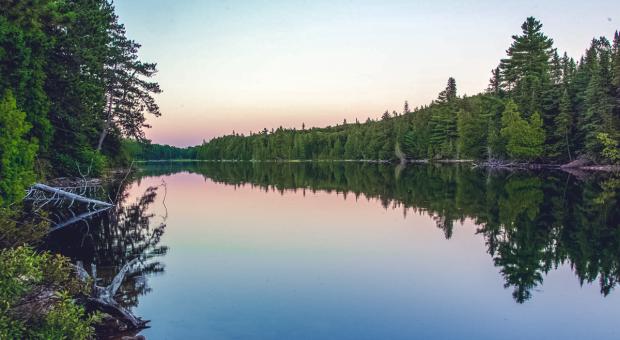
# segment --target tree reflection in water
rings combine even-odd
[[[181,170],[199,174],[216,182],[234,186],[251,185],[266,191],[306,190],[342,193],[345,199],[352,194],[357,198],[363,195],[377,200],[386,208],[402,208],[404,213],[423,213],[432,217],[447,239],[451,237],[454,228],[468,219],[473,220],[485,241],[488,251],[516,302],[522,303],[531,298],[533,289],[542,284],[545,274],[563,264],[569,264],[582,284],[598,281],[602,295],[609,295],[620,279],[620,208],[619,204],[620,178],[617,174],[592,174],[585,176],[576,176],[558,171],[527,172],[487,171],[472,168],[468,165],[413,165],[395,168],[391,165],[342,162],[275,163],[223,162],[205,162],[201,163],[144,165],[143,175],[154,176],[174,173]]]
[[[159,244],[166,227],[166,215],[160,216],[152,212],[152,205],[156,203],[159,191],[165,190],[165,183],[161,186],[148,188],[138,197],[131,201],[127,186],[123,185],[118,189],[120,193],[115,206],[111,209],[91,219],[78,222],[71,226],[50,234],[44,247],[55,252],[61,253],[77,261],[84,263],[88,272],[92,271],[91,264],[96,264],[97,277],[103,281],[98,284],[105,286],[110,283],[112,279],[123,265],[139,256],[142,265],[127,275],[115,298],[120,305],[126,308],[131,308],[138,305],[138,297],[151,291],[146,277],[164,272],[164,266],[157,258],[166,254],[168,250],[166,246]]]

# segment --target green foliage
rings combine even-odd
[[[48,253],[39,254],[27,247],[20,247],[12,249],[0,250],[0,339],[21,339],[25,338],[44,339],[86,339],[92,337],[94,330],[91,325],[98,320],[98,316],[87,316],[83,309],[76,305],[69,296],[88,290],[86,284],[80,281],[75,277],[67,259],[58,255],[54,256]],[[44,315],[27,315],[31,320],[23,320],[22,315],[14,310],[23,298],[44,288],[55,290],[59,288],[57,301],[53,304],[50,312]]]
[[[22,197],[24,194],[24,188],[34,182],[35,175],[33,171],[34,159],[37,148],[37,142],[27,139],[26,135],[31,128],[30,124],[26,122],[26,114],[17,109],[16,102],[11,91],[7,91],[0,99],[0,137],[0,204],[1,206],[4,200],[10,202]]]
[[[554,119],[555,128],[552,134],[554,138],[554,142],[552,146],[552,150],[550,154],[551,157],[557,158],[565,160],[567,159],[571,160],[572,158],[571,150],[574,149],[574,141],[570,139],[573,134],[574,119],[570,100],[567,89],[565,89],[561,97],[559,104],[559,110],[558,114]]]
[[[513,36],[514,41],[507,51],[507,58],[501,60],[500,68],[502,72],[503,85],[510,93],[519,107],[525,114],[528,117],[535,112],[542,110],[542,95],[549,83],[550,56],[552,52],[553,40],[544,35],[541,22],[530,16],[522,25],[522,35],[517,36]]]
[[[602,158],[616,164],[620,163],[620,148],[617,141],[613,139],[606,133],[597,133],[597,138],[601,145],[602,145],[602,149],[601,154]]]
[[[25,122],[32,127],[25,135],[24,139],[38,142],[37,169],[42,176],[76,175],[80,172],[78,168],[92,167],[91,175],[98,175],[106,164],[103,156],[107,156],[116,164],[127,160],[120,155],[120,137],[125,136],[144,137],[145,121],[144,112],[159,115],[159,108],[152,98],[152,94],[161,92],[157,83],[148,80],[156,71],[155,64],[142,62],[138,57],[139,44],[127,38],[123,25],[119,24],[112,2],[108,0],[72,1],[41,0],[37,1],[0,1],[0,95],[12,90],[18,108],[26,113]],[[29,164],[31,171],[35,164]]]
[[[54,39],[45,32],[45,28],[56,23],[56,18],[51,0],[43,0],[34,2],[12,1],[4,1],[0,3],[0,95],[5,94],[7,90],[11,90],[20,109],[26,112],[26,120],[32,128],[29,132],[28,139],[34,136],[39,142],[39,146],[42,153],[46,150],[52,135],[52,130],[48,115],[50,103],[44,88],[46,75],[44,68],[47,58],[47,54]]]
[[[536,111],[531,117],[529,122],[522,118],[517,106],[513,101],[509,101],[502,115],[502,123],[501,136],[505,139],[507,152],[513,159],[522,160],[532,160],[542,155],[543,149],[543,145],[545,136],[542,127],[542,119]]]
[[[58,296],[60,300],[46,316],[39,329],[32,332],[34,337],[40,339],[89,339],[93,337],[94,331],[92,325],[100,321],[100,316],[96,314],[86,316],[84,308],[75,304],[67,293],[61,292]]]

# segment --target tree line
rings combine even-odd
[[[215,138],[187,150],[186,156],[211,160],[250,160],[333,159],[371,160],[422,159],[466,159],[555,163],[565,163],[579,158],[602,163],[620,163],[618,144],[620,137],[620,32],[615,32],[612,43],[605,37],[595,38],[579,60],[572,59],[565,53],[560,56],[551,39],[542,32],[542,23],[531,17],[523,23],[521,34],[514,36],[505,56],[493,70],[488,89],[483,93],[472,96],[458,96],[455,78],[449,78],[446,87],[431,104],[412,109],[405,103],[401,112],[384,112],[379,120],[368,119],[362,123],[356,121],[323,128],[298,129],[288,128],[267,129],[247,135],[236,133]]]
[[[156,72],[156,64],[141,61],[138,55],[140,44],[128,38],[110,0],[38,0],[34,1],[0,1],[0,202],[14,200],[23,194],[23,187],[33,182],[37,177],[62,176],[78,173],[96,175],[107,166],[125,163],[129,157],[122,147],[122,138],[144,140],[145,114],[161,114],[153,96],[161,91],[159,85],[150,79]]]

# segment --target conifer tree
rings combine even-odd
[[[440,93],[438,97],[438,102],[443,103],[450,102],[457,98],[457,93],[456,82],[454,78],[450,77],[449,76],[445,90],[441,92]]]
[[[390,118],[390,114],[388,110],[387,110],[382,114],[381,119],[384,121],[388,120]]]
[[[500,96],[502,92],[501,87],[502,82],[500,68],[498,67],[492,70],[491,69],[492,76],[489,80],[489,85],[487,89],[487,93],[494,94],[492,95]]]
[[[161,114],[152,94],[162,93],[158,83],[148,80],[157,73],[156,64],[139,61],[138,51],[141,45],[126,37],[124,26],[118,22],[118,18],[115,14],[111,19],[110,26],[111,38],[109,54],[109,58],[105,66],[106,99],[105,116],[105,122],[99,137],[96,150],[101,150],[105,139],[112,130],[116,130],[124,136],[134,138],[138,140],[144,140],[144,129],[151,127],[146,123],[145,112],[157,116]]]
[[[532,17],[528,17],[521,27],[522,29],[522,35],[514,35],[512,44],[507,51],[507,58],[501,60],[500,67],[503,84],[527,118],[535,111],[542,111],[542,104],[541,95],[545,90],[549,83],[549,61],[553,51],[553,40],[547,37],[542,31],[542,25],[539,21]]]
[[[612,51],[611,84],[611,94],[614,99],[614,126],[616,130],[616,134],[620,134],[620,31],[616,31],[614,35]]]
[[[552,156],[562,161],[569,160],[569,161],[573,159],[571,152],[572,146],[573,113],[572,111],[571,104],[567,89],[564,90],[560,99],[559,108],[559,112],[555,119],[555,128],[553,132],[554,139],[554,148]]]

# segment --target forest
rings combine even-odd
[[[138,56],[140,44],[127,37],[125,27],[120,23],[111,0],[76,1],[37,0],[33,1],[0,1],[0,132],[0,201],[13,201],[23,195],[23,189],[37,179],[83,174],[97,177],[106,168],[127,164],[129,156],[122,147],[122,139],[127,138],[141,141],[145,140],[144,129],[148,127],[145,121],[145,114],[161,115],[153,96],[161,91],[159,85],[150,78],[157,72],[156,64],[142,61]]]
[[[564,164],[579,158],[600,164],[620,163],[618,144],[620,136],[620,33],[616,31],[611,41],[605,37],[594,38],[582,57],[577,60],[558,52],[552,39],[543,34],[541,22],[530,16],[522,25],[522,33],[513,37],[513,41],[506,51],[506,56],[493,71],[486,92],[471,96],[458,96],[456,79],[450,77],[445,88],[431,104],[411,109],[406,101],[400,112],[386,110],[378,120],[369,118],[364,122],[348,122],[323,128],[296,129],[287,128],[267,129],[247,135],[236,133],[211,139],[201,145],[185,149],[176,149],[157,145],[134,146],[132,154],[141,159],[188,158],[211,160],[419,160],[456,159],[532,162],[548,164]]]

